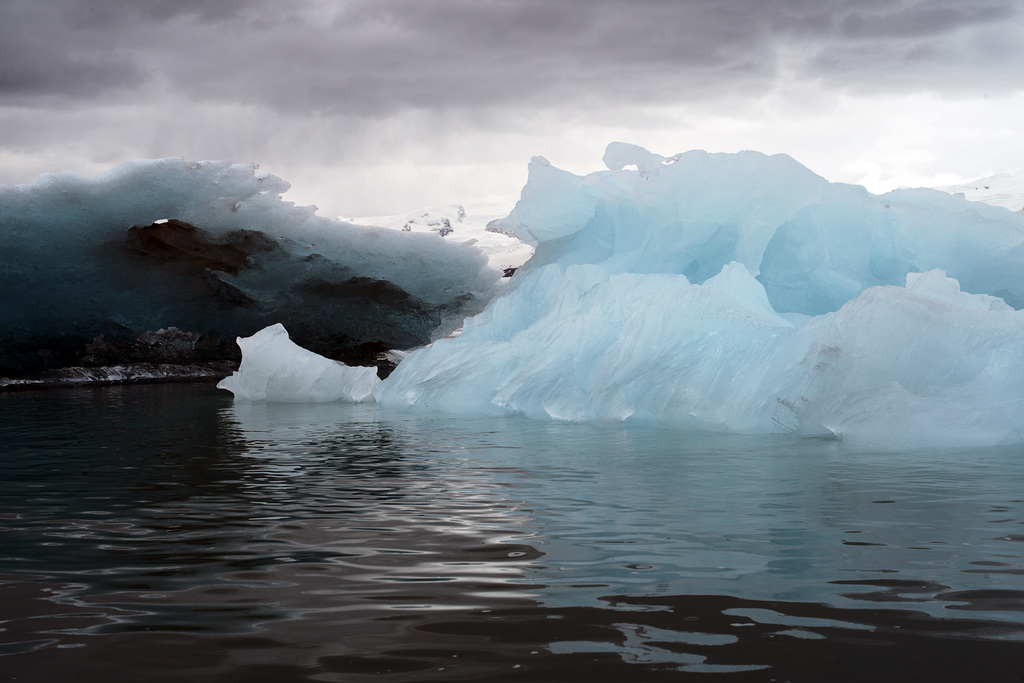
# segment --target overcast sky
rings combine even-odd
[[[904,184],[937,185],[1003,172],[1024,174],[1024,0],[385,0],[1,0],[0,5],[0,183],[31,183],[40,172],[71,169],[91,176],[137,157],[229,158],[255,163],[293,183],[288,199],[318,205],[324,215],[359,216],[400,212],[431,204],[517,198],[530,156],[543,155],[557,166],[579,173],[598,170],[606,143],[622,139],[666,155],[688,150],[785,152],[829,180],[860,183],[877,192]]]

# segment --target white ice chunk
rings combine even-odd
[[[337,401],[356,403],[373,400],[373,391],[380,382],[375,367],[351,367],[304,349],[291,341],[283,325],[276,323],[247,338],[240,338],[236,341],[244,354],[239,370],[219,383],[218,388],[230,390],[238,400],[295,403],[317,403]]]

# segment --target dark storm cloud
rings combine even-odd
[[[164,33],[179,26],[209,30],[215,22],[225,23],[241,18],[241,10],[251,11],[257,4],[248,0],[137,0],[5,0],[0,5],[0,104],[36,105],[64,98],[96,98],[117,91],[133,90],[153,77],[153,64],[164,60],[187,59],[185,55],[173,55],[174,33]]]
[[[869,7],[858,11],[852,10],[839,15],[837,24],[838,34],[858,40],[884,38],[926,38],[951,32],[977,25],[984,25],[1011,19],[1015,13],[1014,6],[1003,4],[962,3],[943,6],[939,3],[927,3],[920,2]]]
[[[243,16],[245,11],[259,4],[246,0],[138,0],[134,1],[110,0],[49,0],[50,6],[58,6],[61,14],[67,18],[72,26],[85,27],[98,27],[106,25],[129,25],[138,21],[163,21],[178,17],[193,17],[201,21],[216,21],[237,19]]]
[[[112,89],[131,88],[143,83],[143,75],[137,66],[125,58],[111,55],[76,55],[47,50],[39,50],[31,43],[14,39],[0,38],[0,95],[6,100],[14,102],[39,96],[56,94],[64,96],[91,98]]]
[[[1003,1],[967,3],[933,1],[867,4],[835,13],[830,39],[821,43],[809,56],[806,63],[806,74],[811,77],[834,79],[855,89],[874,91],[914,89],[951,93],[1019,90],[1024,84],[1024,71],[1020,68],[1024,55],[1024,48],[1019,38],[1024,27],[1020,3]]]
[[[73,33],[48,7],[33,3],[11,0],[0,7],[0,104],[18,103],[23,100],[48,95],[71,97],[93,97],[111,89],[136,87],[144,80],[143,73],[129,57],[115,53],[109,46],[105,50],[86,45],[85,50],[75,45]]]
[[[814,80],[834,89],[965,91],[1020,88],[1024,82],[1021,3],[1016,0],[856,0],[353,0],[349,1],[143,0],[6,0],[0,10],[0,103],[131,93],[147,84],[196,100],[264,106],[285,112],[347,113],[373,118],[405,109],[598,106],[609,102],[668,103],[767,91],[784,78]]]

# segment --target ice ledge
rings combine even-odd
[[[168,382],[210,382],[224,378],[235,369],[236,363],[229,361],[218,361],[206,363],[186,364],[133,363],[94,367],[73,366],[49,371],[27,378],[0,378],[0,391],[10,391],[94,385],[134,384]]]

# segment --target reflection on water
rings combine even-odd
[[[862,680],[886,672],[895,679],[1021,680],[1024,658],[1024,460],[1018,449],[854,455],[830,441],[736,437],[491,419],[426,418],[380,412],[375,406],[237,404],[207,385],[165,385],[0,394],[0,595],[0,669],[19,680],[61,680],[72,673],[87,680],[352,680],[362,674],[405,680],[672,680],[682,671],[740,680]]]

